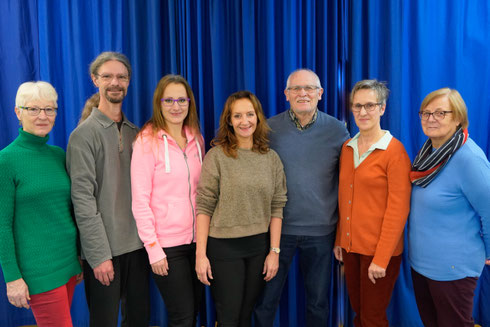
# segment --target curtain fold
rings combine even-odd
[[[15,96],[19,85],[26,81],[39,79],[39,63],[38,16],[36,1],[20,0],[18,1],[0,1],[0,95],[0,119],[2,126],[0,133],[0,149],[9,144],[18,134],[19,122],[14,112],[15,102]]]
[[[357,132],[353,118],[349,113],[348,95],[354,83],[360,79],[371,78],[387,81],[392,92],[381,125],[403,142],[412,159],[425,139],[417,113],[423,97],[434,89],[447,86],[459,89],[469,109],[470,135],[488,156],[490,152],[490,32],[490,2],[465,0],[456,2],[437,1],[275,0],[184,0],[176,1],[97,0],[75,1],[53,0],[8,0],[0,2],[0,134],[0,148],[6,147],[17,135],[18,123],[13,110],[16,90],[22,82],[42,79],[53,84],[59,94],[59,114],[49,142],[65,148],[69,135],[77,125],[84,102],[96,91],[89,76],[89,64],[101,51],[118,51],[127,54],[133,66],[133,74],[123,108],[130,120],[141,126],[151,117],[153,91],[162,76],[170,73],[181,74],[189,81],[195,94],[203,133],[208,148],[218,126],[219,117],[226,98],[233,92],[246,88],[258,96],[268,117],[289,109],[283,92],[288,74],[299,67],[310,68],[318,74],[325,92],[318,108],[346,122],[351,133]],[[285,287],[274,326],[303,326],[305,319],[303,286],[298,262],[295,258]],[[392,326],[422,326],[414,300],[408,263],[405,257],[388,312]],[[335,262],[332,278],[330,326],[352,326],[352,315],[342,277],[342,268]],[[490,325],[490,269],[486,267],[478,285],[474,313],[477,323]],[[35,323],[30,311],[12,308],[5,297],[5,283],[0,283],[0,321],[2,326],[16,326]],[[82,285],[76,289],[72,310],[74,326],[88,326],[88,314]],[[165,326],[166,311],[158,291],[152,286],[152,325]],[[200,316],[201,326],[214,326],[215,317],[209,287],[206,292]]]

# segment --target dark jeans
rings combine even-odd
[[[323,327],[328,325],[329,305],[329,291],[331,275],[331,257],[336,234],[334,232],[325,236],[307,236],[281,235],[281,250],[279,260],[279,269],[277,275],[270,281],[266,284],[263,294],[259,300],[254,312],[255,324],[256,327],[269,327],[273,326],[276,311],[279,304],[283,287],[286,281],[290,265],[297,249],[299,249],[299,259],[300,269],[303,277],[306,294],[306,326],[311,327]]]
[[[411,269],[412,279],[416,301],[420,316],[425,327],[474,327],[474,322],[472,316],[474,291],[477,284],[477,277],[467,277],[462,279],[450,281],[438,281],[430,279],[422,275]]]
[[[147,327],[149,324],[150,312],[149,289],[149,265],[147,253],[143,248],[135,251],[114,257],[112,261],[114,269],[114,279],[109,286],[102,285],[95,277],[93,271],[88,263],[84,260],[83,265],[86,298],[90,314],[90,327],[116,327],[118,322],[119,303],[121,300],[122,327]]]
[[[195,254],[196,248],[195,243],[172,247],[163,249],[166,254],[169,268],[167,277],[153,274],[153,278],[165,303],[168,315],[168,327],[195,327],[201,298],[203,291],[203,285],[197,278],[195,270]]]
[[[262,273],[266,254],[262,254],[244,258],[228,259],[214,259],[210,258],[210,261],[213,277],[211,281],[211,290],[217,313],[218,327],[229,327],[234,326],[247,327],[251,326],[252,313],[258,297],[262,291],[265,281]]]

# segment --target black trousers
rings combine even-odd
[[[201,299],[203,292],[204,286],[197,278],[195,267],[195,254],[196,248],[195,243],[191,244],[172,247],[163,249],[167,257],[169,268],[167,277],[153,274],[153,278],[165,303],[168,315],[168,327],[195,327]]]
[[[211,290],[217,313],[218,327],[224,327],[234,326],[247,327],[251,326],[251,318],[254,307],[265,285],[264,276],[262,273],[267,252],[256,256],[242,258],[230,259],[210,259],[211,268],[213,276],[213,280],[211,280]]]
[[[147,327],[149,324],[150,312],[149,289],[149,274],[150,268],[146,251],[143,248],[135,251],[114,257],[112,261],[114,269],[114,279],[109,286],[102,285],[95,277],[93,271],[88,262],[84,261],[83,266],[86,297],[90,315],[90,327],[116,327],[118,322],[119,304],[121,300],[122,327]]]

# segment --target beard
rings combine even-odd
[[[104,92],[104,95],[107,100],[112,103],[122,103],[126,95],[126,91],[124,88],[117,86],[107,88]],[[112,96],[108,93],[112,91],[122,91],[121,95],[119,96]]]

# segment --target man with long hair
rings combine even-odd
[[[149,326],[149,288],[148,284],[149,270],[148,258],[138,235],[131,207],[131,193],[130,166],[133,141],[139,129],[126,118],[122,111],[122,103],[126,95],[131,75],[131,67],[128,59],[122,54],[114,52],[103,52],[90,65],[91,79],[99,91],[99,106],[91,108],[82,116],[86,117],[73,132],[70,137],[67,149],[67,166],[72,182],[72,200],[80,235],[86,296],[90,314],[90,326],[112,327],[118,324],[119,301],[122,303],[123,326]]]

